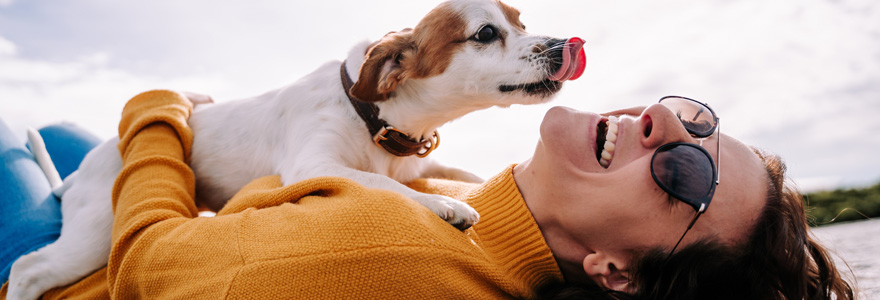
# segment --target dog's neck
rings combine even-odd
[[[398,87],[387,100],[374,103],[379,109],[379,117],[395,128],[415,139],[427,139],[431,137],[436,129],[449,122],[477,110],[488,108],[491,105],[475,105],[471,107],[460,105],[455,109],[451,109],[450,104],[456,99],[444,99],[438,95],[445,95],[450,98],[450,91],[441,91],[427,81],[431,79],[409,79]],[[353,80],[357,80],[360,68],[365,59],[363,54],[369,44],[365,42],[352,50],[345,63],[346,70]]]

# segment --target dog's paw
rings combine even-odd
[[[430,195],[424,194],[413,198],[417,201],[428,208],[438,216],[460,230],[468,229],[479,221],[479,214],[471,207],[465,203],[446,196],[438,195]]]
[[[13,300],[23,300],[38,299],[46,289],[45,287],[46,275],[52,273],[43,262],[39,252],[31,252],[31,253],[20,257],[11,267],[8,288],[7,299]]]

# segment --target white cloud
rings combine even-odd
[[[17,51],[15,44],[8,40],[0,36],[0,58],[15,55]]]
[[[170,77],[146,76],[107,66],[110,57],[103,53],[97,53],[71,61],[53,62],[27,59],[14,55],[0,56],[0,104],[0,116],[23,141],[26,127],[38,127],[63,121],[80,125],[104,139],[114,136],[122,107],[126,101],[140,91],[161,88],[184,90],[193,89],[209,89],[228,84],[223,82],[215,81],[210,76],[190,77],[186,76]],[[0,36],[0,42],[7,41]]]
[[[14,2],[14,0],[0,0],[0,7],[4,7],[12,5]]]

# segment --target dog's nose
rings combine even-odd
[[[553,38],[546,40],[545,44],[546,48],[551,50],[557,52],[556,55],[560,55],[562,48],[567,40],[563,39]]]
[[[547,54],[550,59],[549,70],[549,74],[553,74],[556,73],[563,67],[564,57],[563,58],[564,53],[563,51],[566,40],[564,39],[549,39],[545,44],[547,48]]]

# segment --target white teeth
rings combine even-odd
[[[603,149],[608,151],[610,152],[614,152],[615,146],[615,144],[614,143],[610,141],[606,141],[604,144],[604,148]]]
[[[613,156],[612,152],[607,151],[607,149],[603,149],[603,150],[601,153],[601,158],[610,161],[613,157]]]
[[[609,130],[606,135],[606,141],[610,141],[615,142],[617,137],[616,134],[616,132],[612,132],[609,127]]]
[[[603,146],[601,153],[601,157],[599,160],[600,165],[606,168],[608,167],[613,159],[616,146],[617,137],[618,129],[618,125],[619,121],[617,117],[613,116],[609,116],[607,122],[606,121],[607,126],[606,141]]]

